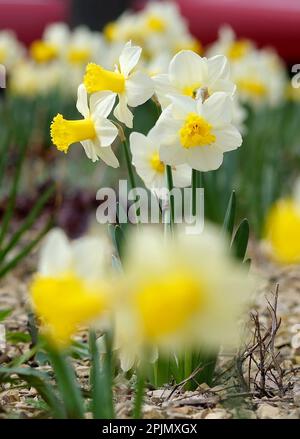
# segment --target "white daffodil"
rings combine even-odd
[[[164,191],[167,187],[166,180],[165,163],[160,158],[160,146],[157,142],[157,137],[154,135],[155,127],[146,136],[140,133],[135,132],[130,135],[130,146],[132,154],[132,160],[138,174],[142,179],[147,187],[159,197],[163,196]],[[191,168],[186,165],[173,166],[173,182],[175,187],[185,187],[191,185]]]
[[[16,36],[14,32],[9,30],[2,30],[0,33],[0,64],[5,65],[6,69],[10,70],[24,57],[25,50],[21,43],[18,41]]]
[[[127,106],[134,107],[141,105],[151,98],[154,92],[154,88],[152,80],[143,72],[134,70],[137,65],[141,55],[142,49],[136,46],[132,46],[130,41],[125,46],[119,58],[119,65],[114,72],[106,70],[102,67],[92,63],[88,64],[84,78],[84,84],[88,93],[92,94],[101,91],[106,91],[111,93],[115,102],[118,95],[118,103],[113,113],[117,119],[129,127],[133,127],[133,115]]]
[[[272,106],[278,105],[283,100],[287,82],[285,70],[277,55],[274,52],[261,50],[253,52],[241,62],[235,64],[232,68],[232,74],[237,87],[238,95],[242,101],[255,106],[259,106],[268,104]]]
[[[253,44],[250,40],[246,39],[237,39],[234,30],[229,26],[227,25],[220,28],[219,33],[219,39],[208,48],[207,53],[208,56],[213,56],[222,54],[228,58],[231,63],[242,62],[255,48]]]
[[[195,100],[189,97],[181,96],[172,96],[172,104],[163,111],[157,122],[156,128],[154,132],[157,141],[161,145],[160,152],[161,160],[170,165],[187,164],[193,168],[200,171],[208,171],[217,169],[221,166],[224,153],[238,148],[242,142],[242,138],[237,128],[232,125],[232,100],[225,92],[216,92],[203,102],[199,99]]]
[[[155,90],[162,108],[165,108],[170,102],[170,96],[175,95],[185,95],[193,98],[200,97],[201,93],[208,97],[214,92],[223,91],[233,95],[236,87],[230,79],[230,72],[229,65],[226,58],[221,55],[208,59],[200,56],[194,52],[189,50],[183,50],[174,56],[169,66],[168,74],[161,74],[153,77],[155,85]]]
[[[17,68],[12,69],[9,83],[10,91],[16,95],[29,97],[44,96],[60,88],[62,70],[60,64],[56,62],[49,64],[37,64],[32,61],[21,61]]]
[[[70,28],[69,27],[66,23],[62,22],[57,22],[47,26],[44,31],[42,39],[47,42],[54,45],[62,48],[67,46],[68,45],[71,34]]]
[[[77,109],[83,115],[84,119],[80,120],[65,120],[60,113],[53,120],[51,127],[51,137],[54,144],[61,151],[67,153],[70,145],[74,143],[80,142],[84,148],[87,156],[94,162],[100,158],[107,164],[113,167],[118,167],[119,163],[111,148],[111,146],[118,134],[118,130],[114,124],[107,119],[112,110],[114,103],[114,96],[109,92],[102,92],[96,93],[91,96],[88,105],[88,98],[86,90],[84,86],[80,85],[78,89]]]
[[[175,233],[174,239],[164,240],[161,232],[150,228],[146,228],[128,236],[128,243],[124,257],[124,271],[121,275],[119,304],[115,328],[116,345],[119,347],[122,364],[127,369],[150,348],[150,352],[157,347],[164,351],[179,354],[183,350],[203,348],[214,349],[221,345],[234,346],[239,342],[241,332],[239,324],[253,293],[253,281],[248,277],[245,269],[229,253],[229,245],[218,230],[206,226],[204,233],[191,236],[184,233]]]
[[[101,61],[105,58],[106,54],[106,47],[102,35],[98,32],[93,32],[89,30],[86,26],[78,26],[73,32],[69,41],[69,43],[66,49],[66,58],[68,62],[74,66],[85,66],[89,62],[93,61],[96,62]]]
[[[78,329],[80,325],[86,324],[104,314],[108,307],[109,295],[107,284],[105,280],[107,269],[105,265],[106,251],[105,245],[101,238],[85,237],[70,243],[62,230],[56,229],[48,234],[42,247],[39,262],[38,270],[30,286],[31,297],[34,310],[40,319],[43,331],[52,343],[62,348],[69,344],[72,336]]]

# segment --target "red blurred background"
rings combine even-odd
[[[300,61],[300,0],[251,0],[251,2],[244,0],[177,0],[183,15],[189,19],[191,32],[206,44],[216,39],[219,27],[224,23],[231,24],[238,36],[251,38],[256,41],[258,45],[273,45],[289,63]],[[79,24],[83,22],[94,28],[98,26],[98,13],[99,15],[99,30],[101,26],[101,18],[106,20],[113,19],[127,6],[140,7],[146,0],[112,0],[108,1],[98,0],[6,0],[0,0],[0,29],[11,28],[15,30],[19,38],[27,44],[40,37],[45,26],[49,23],[62,20]]]

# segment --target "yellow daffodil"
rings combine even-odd
[[[73,143],[80,142],[85,150],[87,156],[94,162],[100,158],[111,167],[118,167],[119,163],[111,148],[111,145],[118,135],[118,131],[116,126],[106,118],[111,113],[114,103],[114,97],[108,92],[102,92],[94,94],[91,98],[88,106],[88,99],[85,87],[81,84],[78,90],[77,109],[84,117],[84,119],[78,120],[65,120],[63,116],[59,113],[53,120],[51,126],[51,137],[54,144],[61,151],[67,153],[69,148]]]
[[[296,200],[290,199],[284,199],[278,201],[271,209],[267,217],[266,224],[266,238],[269,245],[272,257],[277,261],[284,264],[300,263],[300,205]]]
[[[111,93],[114,100],[118,97],[119,101],[114,111],[115,117],[130,128],[133,124],[133,115],[127,106],[134,107],[141,105],[151,98],[154,92],[152,81],[148,76],[140,71],[134,71],[140,57],[142,50],[140,47],[134,46],[129,42],[125,46],[119,58],[119,69],[113,72],[105,69],[99,65],[93,64],[88,64],[84,78],[84,84],[88,93],[92,94],[101,91],[106,91]]]
[[[64,348],[70,343],[71,338],[82,325],[86,325],[97,318],[101,317],[108,307],[108,290],[104,278],[104,261],[105,247],[102,239],[92,238],[82,238],[73,243],[69,242],[63,232],[59,230],[53,230],[47,237],[41,252],[39,267],[39,271],[34,277],[30,287],[32,304],[35,312],[40,319],[42,330],[52,344],[59,348]]]

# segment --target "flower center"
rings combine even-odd
[[[199,310],[203,302],[201,298],[201,290],[197,281],[184,273],[172,273],[159,280],[151,282],[146,286],[142,287],[135,296],[137,309],[145,337],[150,341],[154,342],[162,337],[174,334],[174,333],[183,329]]]
[[[184,87],[183,92],[184,95],[191,97],[194,99],[197,97],[197,93],[198,91],[201,87],[201,82],[194,84],[193,85]]]
[[[68,53],[68,61],[73,64],[87,64],[91,57],[91,51],[88,49],[71,48]]]
[[[43,63],[48,62],[58,57],[58,51],[56,46],[52,44],[42,41],[36,41],[34,42],[33,42],[30,48],[30,54],[32,58],[33,59],[37,62],[39,63]]]
[[[84,78],[84,84],[87,90],[90,94],[101,91],[109,90],[116,93],[120,93],[124,92],[125,88],[125,77],[120,73],[106,70],[100,66],[93,63],[89,63],[86,69],[86,72]]]
[[[248,79],[241,79],[236,81],[238,89],[243,92],[247,92],[248,93],[259,97],[264,96],[267,94],[267,89],[265,84],[258,80]]]
[[[230,47],[228,48],[227,53],[228,58],[232,60],[237,60],[243,58],[249,51],[250,46],[248,41],[243,39],[242,39],[232,43]]]
[[[165,167],[165,165],[160,159],[159,153],[155,152],[151,157],[150,161],[152,169],[159,173],[164,173]]]
[[[116,23],[114,22],[110,22],[104,27],[103,32],[105,37],[108,41],[112,41],[116,40],[118,27]]]
[[[212,126],[201,116],[195,113],[190,113],[187,117],[184,124],[180,130],[179,133],[181,143],[184,148],[188,148],[200,146],[210,145],[216,141],[216,136],[212,132]]]
[[[150,15],[147,20],[147,25],[150,30],[156,32],[164,32],[166,29],[166,25],[165,21],[161,18],[155,15]]]
[[[79,278],[71,273],[56,278],[37,276],[34,280],[31,286],[31,295],[35,310],[41,320],[44,330],[52,342],[62,347],[70,342],[70,337],[75,333],[79,326],[96,317],[103,312],[106,307],[106,302],[104,292],[96,286],[87,285]]]
[[[68,149],[71,144],[85,140],[93,140],[96,136],[96,132],[94,122],[90,119],[75,120],[73,121],[65,120],[61,114],[58,114],[53,120],[51,127],[51,138],[54,145],[56,145],[57,149],[66,153],[67,153]]]

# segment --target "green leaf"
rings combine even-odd
[[[225,215],[222,229],[224,234],[225,233],[229,233],[228,234],[231,239],[233,232],[235,219],[236,211],[236,196],[235,191],[232,191],[228,204]]]
[[[0,310],[0,322],[4,320],[11,315],[11,314],[13,310],[11,309],[3,309],[5,310]]]
[[[23,343],[27,343],[31,342],[31,337],[29,334],[22,332],[7,332],[6,337],[8,342],[13,343],[11,344]]]
[[[0,367],[0,382],[9,382],[13,379],[11,376],[15,374],[21,379],[25,381],[30,387],[34,387],[42,398],[49,406],[55,418],[60,418],[62,419],[66,417],[66,414],[62,406],[61,402],[58,398],[56,394],[53,390],[52,386],[49,382],[49,376],[42,372],[29,368],[8,368]]]
[[[54,193],[55,187],[53,184],[49,189],[47,189],[37,201],[26,218],[24,220],[21,227],[14,233],[12,237],[8,243],[3,249],[0,254],[0,259],[4,259],[11,249],[13,249],[19,241],[23,235],[34,223],[38,217],[43,208],[49,199]]]
[[[232,242],[232,248],[236,257],[242,261],[244,261],[248,245],[249,235],[249,223],[247,219],[243,219],[239,226],[238,227]]]
[[[46,225],[42,230],[37,236],[35,239],[34,239],[27,245],[10,261],[0,269],[0,278],[4,276],[5,275],[17,265],[22,259],[28,255],[31,251],[38,243],[50,229],[52,226],[52,220],[50,219]]]
[[[83,400],[74,371],[72,367],[63,353],[59,352],[54,349],[48,349],[49,357],[55,373],[57,382],[67,415],[67,418],[72,419],[80,419],[84,418],[84,405]]]

